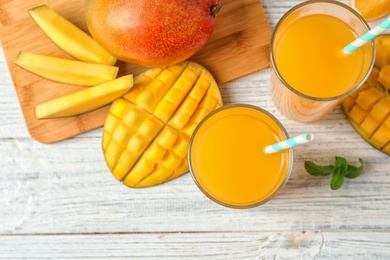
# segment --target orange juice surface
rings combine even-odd
[[[206,195],[213,200],[223,205],[238,208],[258,205],[269,200],[284,183],[287,179],[292,161],[292,153],[288,150],[270,155],[265,155],[263,151],[266,146],[286,139],[286,134],[276,122],[265,111],[261,111],[255,107],[244,105],[239,105],[223,108],[214,113],[210,114],[209,118],[200,125],[194,134],[189,151],[190,169],[197,184]]]
[[[343,48],[358,37],[353,31],[349,25],[337,18],[328,15],[320,14],[316,14],[299,18],[285,28],[281,28],[280,40],[278,45],[274,47],[276,66],[282,76],[290,86],[305,95],[320,98],[326,98],[338,96],[354,88],[364,75],[365,71],[363,71],[364,53],[368,51],[369,46],[362,47],[350,54],[344,54]]]

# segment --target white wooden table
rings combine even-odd
[[[224,103],[248,103],[265,108],[280,119],[291,135],[309,131],[315,135],[315,141],[308,145],[295,149],[293,172],[286,186],[278,196],[265,205],[247,210],[237,210],[225,208],[210,201],[199,191],[189,174],[162,185],[145,189],[130,189],[116,181],[107,169],[101,150],[102,128],[56,144],[42,144],[32,139],[27,131],[2,50],[0,58],[0,259],[77,259],[81,258],[94,259],[273,259],[390,259],[390,157],[374,149],[356,133],[339,106],[326,120],[313,124],[301,124],[288,120],[277,111],[270,97],[270,76],[269,68],[220,86]],[[358,164],[358,156],[366,161],[366,170],[359,178],[345,181],[344,185],[339,191],[331,191],[329,185],[330,179],[313,177],[306,173],[303,167],[304,160],[311,160],[324,164],[333,162],[336,155],[346,157],[351,163]],[[284,12],[301,1],[287,0],[263,0],[263,6],[272,29]]]

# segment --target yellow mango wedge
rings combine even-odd
[[[43,119],[74,116],[97,109],[112,102],[126,93],[133,87],[133,75],[127,75],[105,83],[92,87],[67,95],[46,102],[35,106],[35,117],[38,119]]]
[[[115,66],[101,64],[81,62],[81,61],[65,59],[42,55],[22,51],[18,55],[15,61],[16,65],[33,73],[44,78],[62,83],[84,86],[93,86],[116,79],[119,68]]]
[[[46,5],[41,5],[29,10],[29,13],[36,23],[49,38],[63,50],[75,58],[82,61],[94,63],[98,63],[110,65],[114,65],[116,62],[116,58],[103,49],[91,36],[82,30]]]
[[[211,74],[203,67],[196,63],[187,61],[164,68],[152,68],[139,75],[135,78],[134,87],[127,93],[112,104],[104,126],[102,145],[104,156],[108,167],[117,180],[121,181],[129,187],[149,187],[169,181],[189,171],[187,157],[187,152],[190,138],[198,123],[208,114],[215,109],[222,106],[222,101],[218,86]]]

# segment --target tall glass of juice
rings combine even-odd
[[[292,120],[309,123],[322,119],[332,111],[341,101],[345,97],[351,94],[361,86],[370,74],[375,61],[375,46],[373,42],[364,45],[352,53],[344,53],[343,48],[368,31],[370,27],[357,12],[347,5],[336,1],[324,0],[314,0],[301,3],[289,10],[279,21],[274,30],[271,41],[270,53],[271,65],[272,97],[276,105],[282,113]]]
[[[195,182],[201,191],[213,201],[221,205],[232,208],[251,208],[267,202],[279,192],[287,181],[291,172],[293,161],[293,153],[291,149],[268,155],[263,152],[266,146],[288,139],[288,133],[280,122],[271,114],[265,110],[255,106],[243,104],[236,104],[222,107],[212,112],[201,121],[191,137],[188,155],[190,171]]]

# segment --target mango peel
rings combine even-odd
[[[217,84],[211,74],[202,66],[194,62],[187,61],[163,68],[152,68],[139,75],[135,78],[133,88],[127,93],[112,104],[104,125],[102,147],[105,160],[108,167],[117,180],[121,181],[129,187],[149,187],[166,182],[182,175],[188,171],[187,151],[190,138],[198,123],[210,112],[222,106],[222,99]]]

